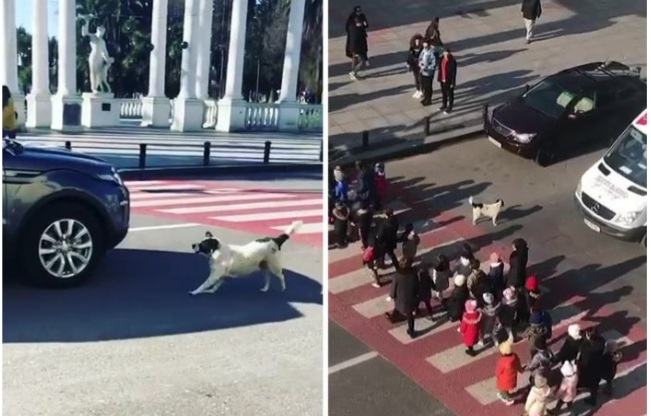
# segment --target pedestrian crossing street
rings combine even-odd
[[[158,181],[130,181],[125,183],[130,191],[132,213],[141,213],[168,218],[174,221],[203,224],[240,230],[252,233],[259,237],[277,235],[295,220],[303,220],[303,225],[291,240],[318,246],[322,245],[323,201],[321,192],[288,189],[256,188],[236,182],[208,181],[181,181],[162,180]]]
[[[511,407],[506,407],[496,396],[494,371],[498,352],[491,346],[481,348],[475,357],[468,357],[457,329],[459,323],[450,323],[442,310],[438,313],[434,322],[423,316],[416,320],[417,338],[411,339],[407,334],[407,324],[390,324],[383,315],[393,309],[393,302],[386,301],[390,284],[378,289],[371,286],[373,280],[369,271],[362,266],[360,243],[356,242],[343,249],[329,251],[329,317],[345,329],[395,365],[415,382],[458,415],[506,416],[522,414],[524,398]],[[619,313],[614,313],[608,305],[596,303],[583,292],[552,276],[546,276],[536,271],[543,281],[542,286],[545,302],[554,323],[551,349],[558,350],[570,323],[580,323],[585,327],[599,323],[605,339],[616,339],[626,346],[623,351],[624,359],[619,366],[614,389],[620,392],[593,413],[581,402],[576,404],[577,414],[612,415],[645,415],[646,375],[646,334],[643,325],[632,324]],[[481,261],[489,258],[491,252],[497,252],[506,260],[511,250],[510,243],[517,235],[496,232],[487,235],[481,226],[473,227],[466,218],[457,220],[444,213],[428,220],[418,208],[412,209],[408,197],[400,197],[400,190],[393,190],[396,195],[388,205],[399,215],[400,223],[413,222],[421,238],[417,260],[433,260],[441,252],[454,259],[463,241],[467,241],[476,251],[475,255]],[[515,349],[525,366],[530,357],[526,340],[517,342]],[[532,250],[529,261],[530,269],[545,261]],[[519,388],[524,388],[528,380],[528,372],[519,376]],[[487,271],[489,262],[483,262],[481,268]]]
[[[122,127],[110,129],[97,129],[81,134],[52,133],[42,134],[37,131],[20,134],[21,143],[31,146],[64,148],[66,140],[72,143],[72,151],[96,155],[100,157],[114,156],[124,160],[132,160],[137,163],[139,155],[139,144],[143,143],[147,144],[147,155],[154,157],[196,159],[201,161],[203,157],[203,144],[208,140],[211,144],[211,159],[225,159],[238,162],[262,162],[265,143],[268,140],[272,142],[270,156],[270,163],[302,163],[319,161],[321,149],[321,137],[308,135],[298,136],[271,134],[235,134],[221,135],[214,131],[182,133],[138,127]]]

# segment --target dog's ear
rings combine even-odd
[[[210,231],[206,231],[205,236],[205,238],[213,238],[213,236],[211,232]]]

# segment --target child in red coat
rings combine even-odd
[[[517,384],[517,378],[518,374],[524,371],[518,356],[512,350],[512,341],[509,339],[499,345],[500,356],[497,362],[496,369],[496,382],[498,391],[497,395],[500,400],[508,406],[512,405],[514,401],[511,396],[510,392],[516,388]]]
[[[480,329],[479,323],[480,323],[482,314],[477,308],[477,303],[475,299],[470,299],[465,302],[465,311],[462,316],[460,328],[460,332],[462,335],[464,343],[467,348],[465,353],[471,356],[475,356],[474,345],[478,342]]]

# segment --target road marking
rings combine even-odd
[[[295,234],[305,234],[322,233],[323,229],[323,225],[322,221],[317,223],[304,223]],[[283,231],[291,224],[289,224],[282,226],[278,226],[270,227],[276,230]]]
[[[234,201],[275,199],[295,198],[295,194],[258,193],[258,194],[235,195],[208,197],[181,198],[140,201],[133,202],[131,206],[135,208],[140,207],[153,207],[167,205],[182,205]]]
[[[155,226],[147,226],[141,227],[129,228],[129,232],[147,231],[154,230],[170,229],[179,228],[186,228],[200,226],[203,224],[191,223],[185,223],[183,224],[174,224]]]
[[[310,205],[323,205],[323,198],[317,198],[315,199],[292,200],[286,201],[271,201],[236,204],[206,206],[164,209],[159,211],[163,212],[177,214],[203,213],[210,212],[230,211],[265,208],[272,209],[278,207],[288,207]]]
[[[229,188],[223,188],[219,189],[205,189],[198,192],[155,192],[149,191],[139,192],[139,190],[133,191],[130,196],[130,200],[154,199],[159,198],[182,197],[194,197],[205,194],[212,195],[232,194],[241,191],[241,189]]]
[[[210,217],[217,220],[231,222],[248,222],[270,220],[290,218],[294,218],[311,217],[316,216],[320,217],[324,214],[322,209],[318,209],[314,210],[284,211],[278,212],[274,212],[250,214],[237,215],[217,217]]]
[[[378,353],[375,351],[372,351],[350,359],[329,367],[329,375],[357,365],[370,360],[378,356]]]
[[[139,185],[135,186],[131,185],[130,188],[128,185],[129,190],[135,192],[165,190],[194,190],[203,189],[204,187],[203,185],[193,184],[168,184],[164,185],[151,185],[141,186]]]

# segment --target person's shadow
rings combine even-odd
[[[191,296],[187,292],[194,289],[205,280],[209,272],[207,260],[200,255],[174,252],[122,249],[109,251],[89,281],[80,287],[62,290],[40,289],[21,285],[6,279],[4,285],[3,332],[4,342],[79,342],[135,338],[215,330],[296,319],[303,315],[290,303],[305,303],[322,304],[322,284],[300,274],[285,270],[287,290],[281,293],[278,281],[275,277],[268,292],[263,293],[259,290],[264,284],[261,272],[245,277],[228,279],[216,293]]]

